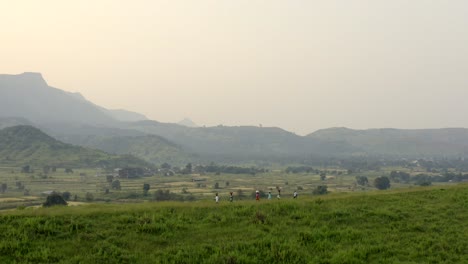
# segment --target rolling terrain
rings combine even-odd
[[[274,127],[234,126],[197,127],[148,120],[144,115],[124,110],[109,110],[96,105],[77,93],[70,93],[49,86],[39,73],[25,73],[17,75],[0,75],[0,128],[17,125],[31,125],[64,142],[97,149],[118,154],[131,154],[152,163],[169,162],[178,165],[183,165],[189,161],[203,163],[216,162],[232,164],[309,163],[319,164],[326,158],[374,157],[394,159],[405,158],[415,159],[424,158],[464,158],[468,156],[468,129],[458,128],[408,130],[400,129],[379,129],[355,130],[344,128],[333,128],[320,130],[306,136],[302,136]]]
[[[417,158],[450,157],[455,158],[468,156],[468,129],[462,128],[426,129],[380,129],[354,130],[346,128],[331,128],[317,131],[308,135],[307,137],[325,142],[349,145],[360,149],[361,154],[370,156],[375,155],[381,156],[404,157]]]
[[[38,166],[73,167],[92,167],[101,166],[120,167],[133,165],[145,167],[150,166],[150,164],[132,156],[128,155],[122,156],[109,154],[102,151],[67,144],[59,141],[51,137],[34,127],[30,126],[14,126],[0,130],[0,164],[11,166],[33,165]]]
[[[84,204],[77,206],[15,210],[0,212],[0,262],[5,263],[212,263],[438,263],[465,263],[468,258],[468,232],[467,217],[468,189],[466,185],[442,188],[419,188],[411,190],[323,196],[319,197],[301,197],[297,200],[290,199],[274,200],[221,202],[217,205],[212,201],[191,203],[171,202],[150,202],[135,204]]]

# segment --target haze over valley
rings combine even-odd
[[[166,1],[158,0],[0,1],[0,201],[0,263],[331,263],[465,263],[468,258],[468,103],[468,1],[384,0],[244,0]]]
[[[281,162],[282,160],[300,162],[317,162],[316,158],[338,158],[358,156],[369,157],[408,158],[416,159],[420,158],[465,157],[468,152],[468,130],[463,128],[430,129],[412,130],[386,129],[355,130],[344,128],[329,128],[316,131],[303,137],[280,128],[256,126],[228,126],[198,127],[193,124],[189,126],[172,123],[163,123],[147,119],[144,115],[124,110],[108,110],[89,101],[79,94],[66,92],[49,86],[40,73],[25,73],[17,75],[0,75],[0,127],[16,125],[34,125],[54,137],[67,143],[98,149],[117,154],[131,154],[155,164],[169,162],[181,165],[190,161],[206,163],[213,162],[241,163],[258,162]]]

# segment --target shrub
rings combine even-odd
[[[380,176],[382,177],[377,177],[374,181],[374,185],[377,189],[382,190],[384,190],[390,188],[390,182],[389,178],[385,176]]]
[[[114,180],[116,181],[113,181],[111,185],[112,189],[119,190],[121,190],[121,185],[119,180]]]
[[[68,201],[69,199],[70,201],[71,193],[67,191],[65,192],[64,193],[63,191],[62,196],[64,199],[64,200]]]
[[[92,193],[88,192],[87,192],[85,197],[86,201],[93,201],[94,199],[94,197]]]
[[[319,185],[321,186],[317,186],[313,191],[312,194],[315,195],[323,195],[328,193],[327,186],[325,185]]]
[[[356,176],[356,181],[358,185],[365,186],[368,184],[368,178],[365,176]]]
[[[148,192],[150,189],[150,184],[146,183],[144,183],[143,188],[143,192],[144,196],[147,196]]]
[[[47,207],[59,205],[67,205],[67,203],[62,196],[56,193],[54,193],[52,194],[47,196],[47,198],[44,204],[42,205],[45,207]]]

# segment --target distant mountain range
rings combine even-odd
[[[34,127],[30,126],[14,126],[0,130],[0,164],[14,166],[21,166],[25,165],[42,166],[70,167],[74,168],[79,167],[122,167],[129,166],[150,167],[150,164],[132,156],[128,155],[113,155],[97,150],[75,146],[61,142],[51,137]]]
[[[426,129],[415,129],[411,130],[401,129],[393,129],[389,128],[381,129],[355,130],[344,128],[330,128],[317,131],[306,136],[324,142],[348,145],[360,149],[359,153],[366,155],[374,155],[396,157],[415,157],[419,158],[446,157],[468,157],[468,129],[462,128]]]
[[[463,128],[407,130],[395,129],[381,129],[355,130],[344,128],[333,128],[320,130],[303,137],[279,128],[244,126],[230,127],[226,126],[206,127],[198,127],[189,119],[183,120],[179,124],[165,123],[149,120],[144,115],[124,110],[109,110],[94,104],[77,93],[70,93],[48,86],[39,73],[25,73],[17,75],[0,75],[0,128],[18,125],[33,125],[55,138],[67,143],[99,149],[113,154],[131,154],[152,163],[159,164],[166,162],[182,165],[191,162],[207,163],[211,161],[225,163],[288,162],[299,163],[318,157],[332,157],[339,158],[361,156],[371,156],[396,158],[447,157],[464,157],[468,155],[468,130]]]

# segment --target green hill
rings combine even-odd
[[[355,149],[346,144],[336,144],[333,142],[324,142],[311,138],[303,137],[276,127],[231,126],[201,127],[196,128],[181,126],[176,124],[162,123],[154,121],[140,121],[126,124],[125,128],[140,131],[149,134],[159,135],[181,146],[189,152],[198,154],[203,159],[209,161],[232,162],[270,161],[287,162],[291,160],[301,160],[312,155],[326,157],[355,151]]]
[[[194,162],[197,158],[195,155],[191,155],[183,151],[181,147],[159,136],[153,135],[147,135],[145,136],[109,136],[93,137],[91,136],[87,137],[86,143],[82,142],[83,145],[91,147],[115,154],[129,154],[155,164],[161,164],[166,162],[175,165],[184,165],[190,162]]]
[[[468,259],[468,207],[468,185],[460,185],[455,187],[419,189],[395,192],[375,192],[363,194],[339,194],[312,198],[301,196],[297,200],[289,199],[266,201],[221,201],[218,205],[212,201],[189,203],[166,202],[131,204],[98,204],[82,206],[31,209],[0,212],[0,263],[332,263],[465,263]]]
[[[124,156],[112,155],[101,151],[75,146],[61,142],[51,137],[34,127],[30,126],[14,126],[0,130],[0,163],[10,165],[47,165],[61,167],[69,166],[72,167],[84,167],[107,166],[114,167],[119,166],[121,167],[129,165],[138,166],[149,166],[148,163],[131,156]]]

